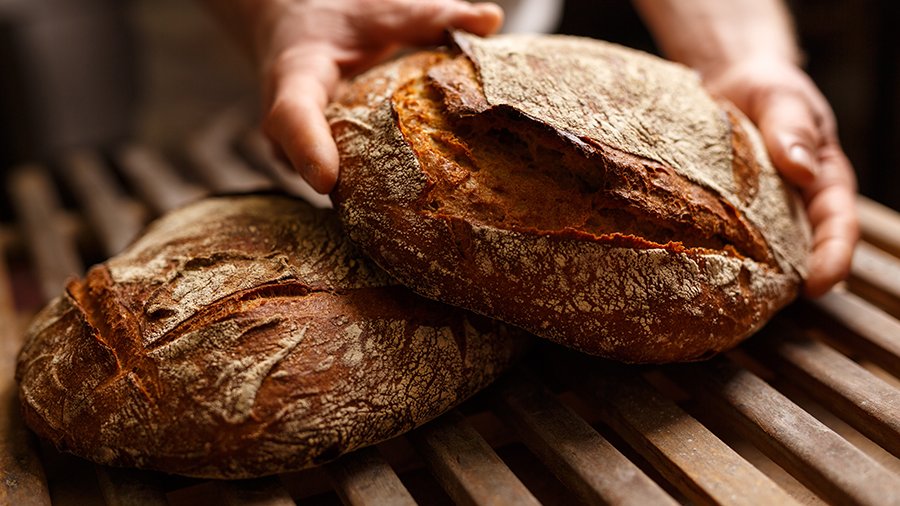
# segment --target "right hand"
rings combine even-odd
[[[849,275],[854,248],[860,234],[855,209],[856,181],[853,168],[842,149],[837,135],[836,120],[829,104],[810,78],[795,64],[777,59],[749,60],[718,69],[707,69],[705,76],[706,86],[714,93],[727,98],[744,111],[758,127],[775,166],[801,192],[813,231],[813,248],[804,289],[805,296],[816,297],[822,295]]]
[[[447,28],[457,28],[481,35],[487,35],[499,30],[504,14],[498,5],[490,3],[473,4],[460,0],[264,0],[259,2],[254,31],[253,49],[261,72],[265,113],[263,128],[275,147],[316,191],[327,194],[337,182],[339,155],[323,111],[341,79],[360,72],[387,58],[401,47],[439,44],[444,42]]]

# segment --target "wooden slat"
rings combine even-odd
[[[266,477],[252,480],[226,481],[220,482],[220,494],[225,505],[230,506],[292,506],[296,504],[276,477]]]
[[[900,391],[826,344],[803,337],[800,330],[784,320],[778,320],[769,324],[780,338],[753,347],[754,352],[767,364],[774,367],[778,374],[783,375],[793,384],[801,386],[806,393],[849,423],[859,431],[895,455],[900,457]]]
[[[688,391],[711,412],[731,420],[741,433],[794,476],[827,500],[842,504],[875,505],[900,504],[900,478],[883,467],[870,457],[849,443],[752,373],[721,358],[699,366],[675,368],[670,371]]]
[[[105,254],[111,256],[123,250],[133,239],[142,226],[144,213],[140,212],[137,203],[125,197],[115,181],[106,163],[95,151],[77,150],[65,154],[61,160],[63,176],[73,190],[89,221],[98,235]]]
[[[437,479],[456,503],[466,505],[538,505],[538,501],[504,463],[478,433],[459,414],[452,412],[411,433],[410,438],[431,469]]]
[[[849,284],[851,290],[862,295],[869,301],[892,312],[894,316],[900,316],[900,259],[866,242],[860,242],[856,248],[852,263]]]
[[[22,227],[40,284],[42,297],[47,300],[59,295],[69,277],[80,275],[82,262],[72,241],[66,239],[61,229],[59,198],[54,189],[50,178],[46,170],[40,166],[30,165],[15,170],[10,177],[10,186],[13,203],[18,220]]]
[[[623,455],[585,421],[560,402],[543,385],[518,370],[504,379],[493,390],[497,412],[506,423],[513,427],[527,445],[551,470],[554,474],[587,504],[647,505],[673,505],[678,503]]]
[[[896,377],[900,377],[900,322],[883,311],[873,306],[854,294],[835,290],[812,302],[817,308],[851,331],[842,337],[858,352]],[[813,316],[811,320],[819,320]]]
[[[900,214],[885,206],[863,196],[857,196],[857,209],[863,238],[882,249],[900,257]]]
[[[675,486],[691,499],[699,504],[745,505],[750,506],[764,504],[790,505],[798,503],[774,482],[740,456],[705,427],[670,400],[661,395],[634,372],[623,368],[613,372],[606,370],[612,366],[602,363],[586,373],[574,387],[588,392],[604,414],[604,421],[608,424]],[[569,366],[563,374],[579,371]]]
[[[865,242],[860,242],[857,247],[854,256],[851,274],[856,276],[894,296],[900,299],[900,259],[888,253]]]
[[[18,405],[17,387],[14,377],[17,354],[22,344],[13,299],[13,295],[5,260],[6,252],[6,242],[0,239],[0,383],[0,433],[0,504],[21,505],[50,505],[50,497],[45,474],[33,437],[27,429],[19,416],[13,415],[19,412]]]
[[[295,172],[291,170],[283,163],[275,158],[271,151],[269,143],[258,129],[250,129],[239,137],[237,146],[239,150],[248,161],[256,167],[265,172],[277,182],[279,188],[292,195],[300,197],[316,207],[323,208],[328,208],[332,207],[330,199],[326,196],[318,193]]]
[[[187,141],[187,156],[202,179],[216,192],[221,193],[255,191],[273,188],[272,181],[255,170],[236,156],[232,149],[232,144],[245,127],[245,115],[241,108],[232,108],[217,116]]]
[[[392,505],[396,506],[415,505],[415,501],[404,486],[395,472],[374,447],[369,447],[354,452],[326,465],[325,468],[334,487],[344,504],[355,506],[370,506]]]
[[[156,214],[161,214],[182,206],[203,196],[206,192],[203,188],[187,181],[169,164],[159,152],[145,146],[137,144],[129,144],[120,148],[115,154],[116,160],[122,172],[142,199],[151,207]]]

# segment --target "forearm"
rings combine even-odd
[[[726,67],[739,61],[750,59],[781,59],[800,64],[801,55],[796,43],[791,17],[782,0],[632,0],[665,55],[670,58],[706,72],[713,69]]]

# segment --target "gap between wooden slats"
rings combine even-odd
[[[855,251],[852,263],[850,283],[851,290],[860,293],[869,301],[887,309],[895,316],[900,316],[900,259],[866,242],[860,242]]]
[[[189,139],[186,146],[187,155],[196,171],[214,192],[221,193],[258,191],[272,188],[273,184],[271,180],[253,169],[246,163],[235,155],[231,145],[245,126],[245,114],[242,107],[234,107],[217,116]]]
[[[152,506],[166,506],[169,502],[158,475],[132,469],[112,468],[97,465],[95,468],[99,485],[105,502],[109,506],[127,506],[131,505]]]
[[[755,506],[761,504],[794,505],[798,502],[763,473],[745,460],[700,423],[654,389],[632,369],[604,362],[598,365],[585,360],[574,365],[563,363],[553,364],[560,379],[570,381],[573,389],[591,398],[603,415],[605,423],[611,427],[674,485],[692,500],[700,504],[737,505]]]
[[[105,161],[96,151],[78,150],[64,154],[61,161],[63,178],[73,190],[90,223],[98,233],[105,254],[109,256],[119,253],[132,241],[142,226],[145,214],[137,202],[124,196]]]
[[[22,341],[19,333],[20,327],[16,314],[6,261],[7,247],[5,239],[0,238],[0,383],[0,434],[0,504],[21,505],[25,506],[50,505],[50,497],[45,474],[35,443],[34,436],[28,431],[20,417],[15,415],[19,412],[17,386],[14,377],[16,360]]]
[[[73,242],[63,234],[60,217],[62,213],[58,195],[46,170],[40,166],[32,165],[15,169],[10,177],[10,192],[18,221],[22,227],[38,278],[44,300],[49,300],[61,293],[68,279],[81,273],[81,260]]]
[[[873,306],[855,294],[834,290],[811,302],[817,309],[850,330],[841,334],[840,339],[868,360],[884,369],[894,376],[900,378],[900,322],[885,312]],[[825,326],[818,315],[807,312],[806,319],[819,327]],[[837,334],[833,327],[829,326],[825,330],[826,335],[833,336]]]
[[[330,199],[326,196],[318,193],[295,172],[291,171],[285,164],[275,158],[271,151],[269,143],[258,129],[250,129],[238,138],[237,148],[240,152],[252,165],[266,173],[278,183],[279,188],[292,195],[300,197],[316,207],[321,208],[328,208],[332,207]]]
[[[277,477],[271,476],[256,479],[219,482],[219,493],[224,504],[228,506],[292,506],[296,504],[282,485]]]
[[[188,182],[157,151],[138,144],[128,144],[117,150],[114,156],[121,172],[128,180],[132,187],[156,214],[161,214],[197,200],[208,192],[201,187]]]
[[[402,506],[414,506],[416,502],[402,483],[394,471],[381,455],[375,447],[368,447],[344,456],[336,461],[326,465],[325,469],[337,493],[345,505],[354,506],[379,506],[383,505]]]
[[[857,208],[862,236],[868,241],[900,258],[900,214],[885,206],[863,196],[857,196]]]
[[[428,464],[437,480],[457,504],[468,505],[539,505],[538,501],[497,455],[487,442],[457,412],[451,412],[409,434],[409,438]]]
[[[770,330],[777,337],[763,342],[751,342],[749,349],[765,363],[784,376],[793,384],[801,386],[808,395],[820,402],[863,434],[896,456],[900,457],[900,390],[887,383],[826,344],[804,337],[801,330],[783,318],[769,323]]]
[[[504,377],[491,390],[496,412],[507,424],[513,427],[525,443],[559,479],[578,495],[587,504],[647,505],[676,505],[676,501],[614,447],[585,421],[560,402],[544,386],[522,371],[518,370]]]
[[[721,357],[703,365],[672,367],[666,371],[710,411],[732,420],[736,429],[794,476],[826,499],[836,503],[874,506],[900,504],[900,478],[842,438],[758,377]]]

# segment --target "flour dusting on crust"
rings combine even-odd
[[[330,211],[317,210],[300,201],[273,194],[207,199],[163,217],[121,255],[91,269],[84,279],[76,280],[39,315],[31,327],[17,366],[19,393],[28,426],[61,449],[104,464],[140,467],[199,477],[246,478],[295,470],[326,462],[352,450],[396,436],[443,413],[488,384],[510,364],[523,346],[524,333],[487,319],[416,296],[356,252]]]
[[[691,70],[636,51],[601,42],[568,37],[502,36],[487,39],[456,33],[455,40],[474,65],[478,83],[465,82],[449,66],[427,77],[443,81],[444,105],[450,114],[467,115],[467,121],[495,121],[487,114],[508,107],[527,120],[550,128],[575,151],[597,155],[599,163],[620,164],[618,175],[637,181],[625,198],[644,199],[641,190],[685,192],[671,206],[675,223],[699,201],[716,218],[732,220],[722,227],[750,227],[743,240],[761,248],[750,254],[740,248],[684,247],[676,238],[666,244],[610,233],[598,235],[565,228],[544,230],[524,225],[506,226],[501,219],[490,222],[427,207],[430,188],[438,184],[426,175],[416,149],[397,124],[401,102],[392,102],[392,91],[426,74],[449,57],[445,51],[416,54],[382,66],[359,78],[328,112],[342,156],[341,180],[332,196],[351,239],[398,280],[427,296],[521,326],[541,336],[590,353],[632,362],[660,362],[698,359],[734,346],[796,296],[808,251],[808,227],[796,197],[776,175],[753,128],[740,113],[708,96]],[[459,178],[459,196],[471,187],[460,169],[446,172]],[[449,158],[435,162],[466,167],[465,149],[459,148],[460,160]],[[619,200],[602,209],[619,209]],[[666,220],[658,214],[646,218]]]

